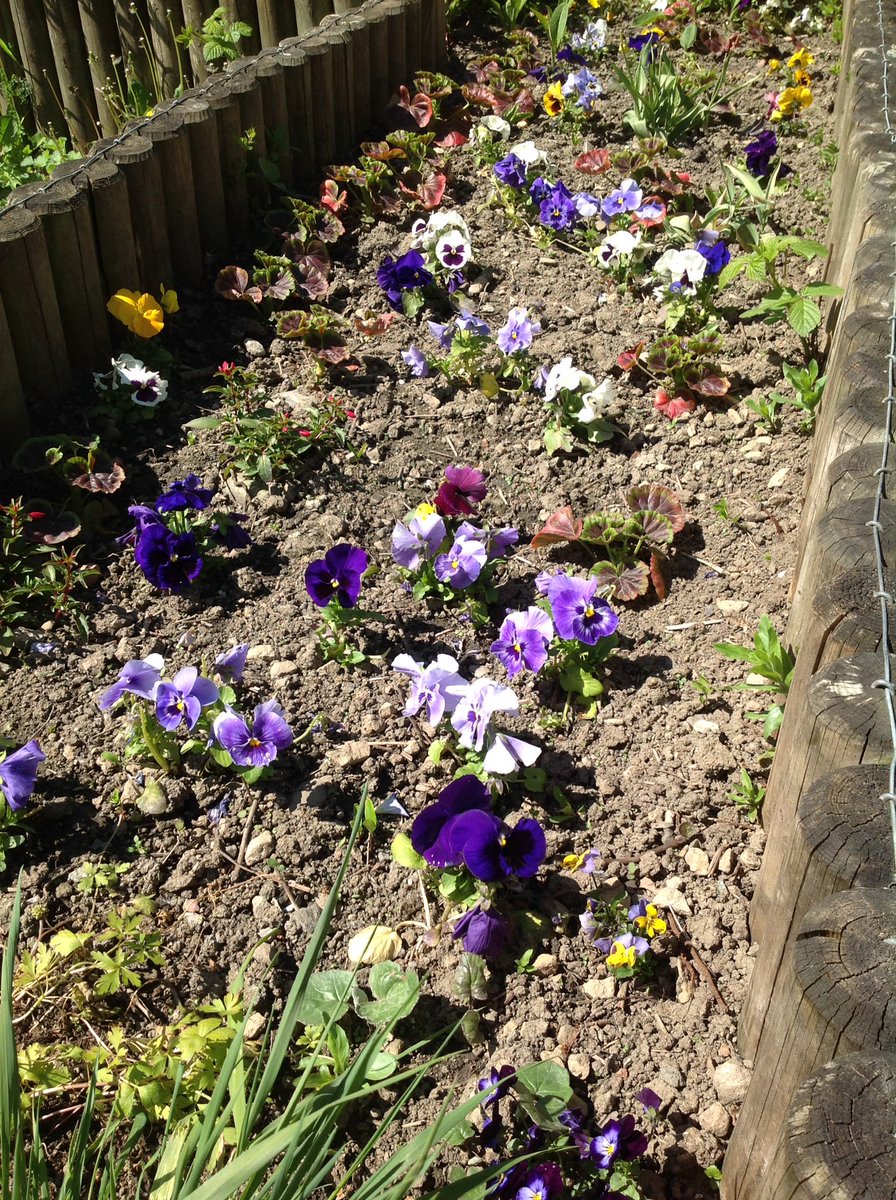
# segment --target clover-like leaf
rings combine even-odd
[[[680,501],[672,489],[660,484],[643,484],[630,489],[626,494],[626,502],[631,510],[636,512],[648,510],[662,515],[669,519],[674,533],[681,532],[686,522],[686,517]]]
[[[638,515],[643,532],[650,541],[662,545],[671,544],[674,534],[671,520],[664,514],[648,509],[641,509]]]
[[[326,1025],[330,1020],[337,1021],[348,1011],[350,998],[354,981],[354,973],[346,970],[329,970],[313,973],[309,979],[297,1015],[298,1021],[305,1025]]]
[[[579,155],[574,162],[575,169],[586,175],[595,176],[605,173],[610,168],[611,162],[609,152],[603,148],[595,148]]]

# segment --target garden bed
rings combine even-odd
[[[394,321],[377,339],[348,335],[349,365],[322,368],[310,350],[276,335],[261,313],[204,292],[184,295],[162,338],[174,356],[169,397],[143,423],[101,417],[102,445],[122,460],[128,477],[81,556],[100,565],[99,588],[88,597],[86,644],[57,623],[22,634],[3,671],[2,731],[17,746],[36,738],[44,752],[25,845],[10,852],[7,876],[23,866],[24,947],[62,928],[89,930],[119,905],[149,896],[164,958],[113,1014],[130,1034],[169,1022],[178,1007],[222,995],[262,933],[279,931],[254,954],[249,980],[260,981],[275,947],[282,952],[258,1003],[275,1011],[335,874],[363,784],[376,806],[392,798],[413,818],[451,781],[457,761],[429,752],[437,734],[421,717],[403,717],[409,681],[390,666],[399,653],[423,662],[449,653],[464,674],[509,681],[489,649],[506,613],[532,605],[537,574],[562,568],[583,577],[594,557],[584,547],[528,545],[552,513],[625,509],[630,488],[654,484],[673,490],[687,515],[665,565],[665,585],[631,602],[612,601],[620,620],[599,703],[570,704],[558,681],[524,672],[512,680],[520,713],[501,727],[540,747],[541,791],[510,782],[493,801],[503,819],[536,818],[546,829],[547,854],[538,876],[511,890],[512,906],[536,917],[518,924],[513,946],[492,964],[475,1051],[439,1068],[416,1121],[432,1117],[451,1086],[468,1096],[488,1066],[560,1060],[599,1126],[613,1114],[641,1113],[636,1097],[648,1086],[661,1105],[639,1181],[644,1197],[707,1197],[750,1073],[735,1052],[736,1017],[751,965],[747,913],[764,837],[732,798],[744,769],[759,788],[773,747],[747,713],[772,701],[742,689],[749,667],[723,657],[715,643],[751,645],[762,616],[784,629],[807,447],[802,412],[784,406],[772,431],[744,401],[785,389],[780,365],[822,355],[788,326],[739,319],[761,292],[742,278],[715,298],[724,344],[717,363],[731,390],[672,420],[655,407],[656,383],[617,366],[618,355],[661,335],[670,297],[656,297],[646,274],[623,290],[588,257],[561,243],[542,244],[496,200],[492,164],[469,143],[444,153],[451,170],[441,210],[456,209],[468,224],[474,251],[463,302],[495,331],[517,305],[541,322],[531,360],[551,366],[571,354],[573,367],[616,382],[610,439],[548,456],[542,395],[412,376],[401,356],[413,343],[432,358],[438,349],[422,318],[447,319],[448,305]],[[250,644],[240,709],[276,696],[297,739],[263,780],[249,784],[219,769],[188,767],[147,798],[147,782],[160,774],[146,757],[125,757],[128,716],[96,705],[126,662],[163,654],[166,676],[189,664],[205,665],[236,643]],[[813,106],[776,124],[780,158],[793,172],[770,217],[774,232],[824,240],[831,157],[829,142],[838,48],[827,34],[778,35],[764,48],[743,36],[730,61],[730,80],[747,84],[728,113],[658,163],[691,178],[684,193],[698,212],[764,125],[770,88],[766,60],[811,48]],[[452,985],[461,947],[446,922],[440,940],[422,934],[442,918],[443,899],[421,896],[420,874],[394,862],[389,844],[412,823],[384,812],[353,857],[324,965],[344,968],[348,939],[371,923],[400,928],[399,963],[426,974],[422,1001],[398,1034],[406,1045],[463,1014]],[[463,464],[485,471],[489,493],[471,520],[520,530],[519,543],[496,571],[483,625],[464,605],[413,599],[389,553],[394,524],[437,494],[445,467]],[[192,472],[246,518],[253,545],[219,557],[183,595],[160,594],[112,537],[128,532],[127,504],[146,504]],[[219,363],[244,365],[284,413],[302,417],[334,393],[346,411],[345,444],[314,448],[266,485],[227,470],[221,430],[183,426],[214,407]],[[630,145],[621,120],[630,102],[612,78],[613,50],[592,64],[608,93],[579,132],[537,108],[492,159],[528,138],[546,153],[551,177],[604,197],[625,173],[586,177],[573,164],[583,150]],[[382,616],[349,631],[364,661],[352,667],[323,661],[316,632],[321,616],[304,589],[305,568],[340,542],[363,547],[379,569],[364,581],[361,606]],[[327,305],[340,314],[389,311],[375,269],[409,248],[410,204],[400,214],[352,229],[335,243]],[[653,979],[616,979],[578,924],[588,897],[654,902],[669,928],[652,941]],[[41,1006],[17,1031],[19,1045],[87,1037],[78,1019]],[[499,32],[456,30],[451,71],[502,46]],[[232,262],[251,271],[253,249],[273,249],[289,215],[274,213],[251,246],[234,248]],[[44,416],[45,425],[89,441],[70,409]],[[795,288],[822,278],[823,262],[797,262],[787,279]],[[84,862],[127,865],[111,886],[83,874]],[[600,856],[593,877],[563,862],[594,849]],[[650,261],[670,244],[664,231],[649,230]]]

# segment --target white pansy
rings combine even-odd
[[[537,148],[534,142],[529,140],[517,144],[510,148],[509,153],[513,154],[528,166],[531,166],[546,159],[545,153]]]
[[[639,246],[641,239],[641,233],[633,234],[625,230],[614,233],[605,238],[598,249],[598,261],[601,266],[608,268],[617,262],[622,255],[629,255]]]
[[[562,391],[576,392],[582,386],[593,387],[595,382],[592,377],[572,366],[571,356],[567,356],[551,368],[548,374],[545,385],[545,399],[550,402]]]
[[[512,132],[512,126],[503,118],[494,114],[489,114],[481,119],[477,127],[477,141],[500,140],[506,140]]]
[[[655,274],[671,283],[681,284],[681,291],[686,294],[695,294],[696,286],[704,277],[708,261],[694,249],[677,250],[671,249],[664,252],[654,265],[653,269]]]
[[[156,372],[149,369],[140,361],[128,354],[123,354],[112,363],[116,383],[131,389],[131,397],[135,404],[145,407],[154,407],[167,397],[168,383]]]

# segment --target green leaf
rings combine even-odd
[[[544,442],[547,452],[551,457],[560,450],[571,452],[574,448],[573,438],[569,430],[552,423],[547,426],[544,433]]]
[[[404,971],[395,962],[383,962],[371,967],[369,985],[375,999],[370,1001],[359,988],[354,990],[353,997],[354,1007],[359,1016],[375,1025],[385,1025],[396,1021],[409,1014],[416,1005],[420,990],[419,978],[415,970]]]
[[[786,246],[796,254],[810,261],[817,258],[823,258],[827,256],[827,249],[824,244],[814,240],[793,237],[786,239]]]
[[[747,268],[748,262],[751,256],[747,255],[741,255],[734,258],[723,268],[718,277],[718,287],[720,290],[725,288]]]
[[[363,826],[370,834],[374,833],[377,827],[378,821],[375,805],[369,796],[365,796],[364,805]]]
[[[488,992],[485,973],[485,961],[481,956],[468,952],[462,952],[454,973],[453,990],[458,999],[470,1007],[476,1002],[484,1002],[488,997]]]
[[[391,853],[395,862],[402,866],[412,870],[424,870],[428,865],[423,857],[414,850],[408,835],[401,833],[395,836],[391,844]]]
[[[446,747],[446,742],[437,739],[430,744],[427,754],[428,760],[438,767]]]
[[[572,1090],[566,1069],[557,1062],[545,1061],[523,1068],[518,1072],[514,1086],[524,1109],[540,1128],[560,1132],[564,1127],[558,1118],[560,1113],[565,1109],[572,1094]]]
[[[787,319],[789,324],[799,336],[806,337],[821,323],[821,312],[818,306],[812,301],[800,295],[787,306]]]
[[[326,1025],[331,1021],[335,1023],[349,1010],[349,1000],[354,982],[354,973],[343,970],[331,970],[322,972],[316,972],[310,976],[303,998],[298,1008],[297,1021],[304,1025]]]
[[[270,483],[273,477],[273,472],[271,460],[268,454],[264,453],[259,456],[256,461],[256,470],[259,477],[266,483]]]
[[[210,429],[215,429],[222,423],[222,419],[214,416],[205,416],[193,419],[185,423],[184,428],[201,430]]]
[[[801,290],[801,295],[813,297],[837,297],[843,294],[844,289],[836,285],[824,283],[810,283]],[[818,364],[813,361],[817,373]]]

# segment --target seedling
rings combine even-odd
[[[758,820],[766,793],[766,788],[753,780],[746,769],[742,768],[740,772],[740,778],[738,783],[728,795],[729,799],[733,800],[741,810],[747,821],[753,823]]]

